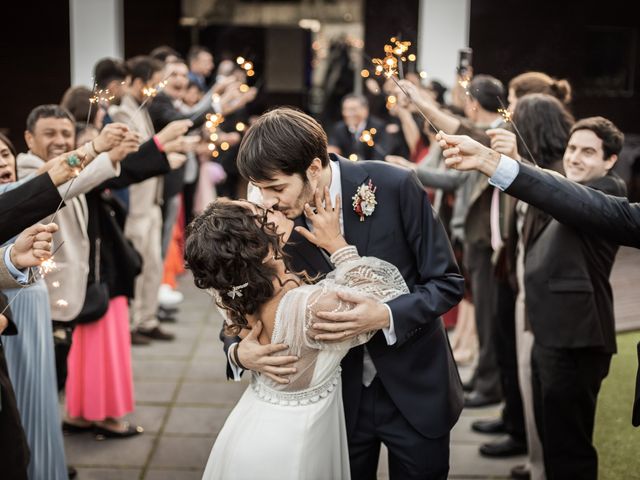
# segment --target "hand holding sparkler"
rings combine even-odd
[[[491,140],[491,147],[492,149],[513,159],[520,160],[521,158],[518,152],[516,134],[510,131],[502,128],[496,128],[494,129],[490,129],[486,131]]]
[[[55,186],[59,186],[76,177],[86,165],[84,153],[81,148],[74,151],[63,154],[45,163],[41,173],[47,172]],[[72,156],[80,160],[80,166],[74,166],[69,160]]]
[[[254,87],[250,87],[244,91],[241,91],[240,86],[243,85],[237,82],[230,87],[226,89],[223,95],[220,96],[221,114],[227,116],[254,100],[257,94],[257,89]]]
[[[193,126],[193,121],[186,119],[182,120],[178,120],[171,122],[167,125],[159,132],[155,135],[162,146],[166,145],[173,140],[183,135]]]
[[[237,83],[237,78],[232,75],[225,77],[218,81],[212,86],[210,90],[212,94],[212,96],[218,94],[216,95],[221,95],[228,88],[233,84]]]
[[[122,140],[119,145],[109,151],[109,156],[114,164],[118,163],[125,159],[128,155],[135,152],[139,150],[140,139],[139,135],[135,132],[129,130],[124,136]]]
[[[180,153],[187,153],[194,152],[198,143],[201,139],[197,136],[181,136],[173,140],[164,144],[164,150],[166,154],[175,152]]]
[[[38,266],[45,260],[51,258],[51,245],[54,233],[58,231],[58,227],[54,222],[46,225],[42,224],[36,224],[24,230],[16,239],[11,250],[10,255],[11,261],[16,268],[21,269]]]
[[[112,123],[105,126],[100,133],[91,143],[96,155],[110,150],[119,145],[129,130],[126,124],[121,123]]]
[[[173,171],[183,166],[187,159],[187,155],[177,152],[170,152],[166,155],[170,166]]]
[[[442,153],[445,158],[445,163],[448,167],[463,171],[476,170],[489,177],[493,176],[499,163],[501,154],[496,152],[465,135],[448,135],[441,131],[435,136],[443,151]]]

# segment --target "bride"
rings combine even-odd
[[[204,473],[203,479],[348,479],[350,475],[345,423],[341,395],[340,362],[351,347],[367,342],[374,332],[359,335],[347,341],[330,343],[316,340],[314,328],[317,311],[346,311],[352,307],[338,298],[337,291],[351,291],[371,296],[383,302],[410,292],[396,267],[379,259],[359,256],[355,247],[348,245],[340,232],[340,199],[336,199],[334,209],[327,190],[315,213],[307,206],[304,210],[312,232],[304,230],[304,235],[329,254],[335,270],[319,281],[289,270],[282,248],[294,224],[278,211],[265,210],[250,202],[221,200],[213,203],[189,225],[184,255],[198,288],[215,290],[216,304],[226,311],[228,334],[244,336],[255,327],[261,344],[284,343],[290,348],[281,354],[299,357],[288,384],[280,384],[261,374],[253,373],[251,383],[227,419],[215,442]]]

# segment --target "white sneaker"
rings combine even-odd
[[[181,292],[172,289],[170,285],[166,284],[162,284],[159,289],[158,294],[158,301],[161,306],[167,308],[174,307],[180,303],[184,300],[184,296]]]

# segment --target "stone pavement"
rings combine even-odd
[[[195,288],[188,274],[181,281],[180,290],[184,292],[186,299],[181,308],[178,323],[167,325],[167,329],[176,332],[177,340],[169,343],[156,342],[152,345],[133,348],[134,375],[136,398],[136,411],[127,418],[132,422],[144,426],[145,434],[130,439],[97,441],[89,434],[65,437],[68,463],[77,467],[79,480],[185,480],[200,479],[213,442],[226,417],[247,385],[246,380],[239,384],[225,381],[225,361],[218,335],[221,321],[210,297]],[[451,435],[451,468],[449,478],[459,480],[508,478],[511,467],[523,461],[524,457],[501,460],[488,460],[478,455],[478,445],[493,438],[471,432],[470,425],[473,420],[499,415],[499,407],[485,409],[465,410]],[[631,273],[640,271],[640,251],[624,250],[621,254],[622,263],[614,269],[614,283],[624,290],[620,296],[616,287],[616,310],[637,314],[640,303],[632,294],[630,286],[626,280]],[[382,451],[379,473],[379,479],[388,479],[385,455]],[[460,371],[463,379],[471,373],[467,368]]]

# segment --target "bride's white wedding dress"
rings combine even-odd
[[[410,292],[396,267],[379,259],[359,256],[355,247],[346,247],[330,256],[336,269],[315,285],[308,285],[292,289],[284,295],[277,309],[271,343],[286,343],[290,348],[281,355],[298,355],[297,373],[290,377],[290,384],[280,385],[259,374],[253,374],[251,383],[227,419],[215,442],[202,479],[248,480],[265,479],[293,480],[318,479],[350,479],[349,460],[341,392],[340,363],[350,348],[368,341],[374,332],[339,343],[326,343],[315,341],[311,326],[319,311],[346,311],[352,306],[338,299],[336,292],[350,291],[371,296],[383,302]]]

